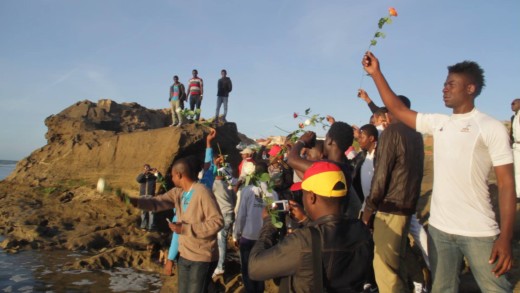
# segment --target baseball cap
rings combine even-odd
[[[268,153],[271,157],[275,156],[279,154],[281,150],[281,147],[278,145],[273,145],[269,151]]]
[[[331,162],[321,161],[315,163],[305,171],[303,180],[301,186],[303,190],[309,191],[321,196],[328,197],[341,197],[346,196],[347,188],[346,180],[343,172],[339,167],[339,166]]]
[[[239,153],[241,154],[251,154],[253,153],[252,149],[248,148],[246,148]]]

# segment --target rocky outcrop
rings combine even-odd
[[[86,100],[72,105],[58,114],[52,115],[44,121],[48,129],[46,136],[48,144],[18,163],[16,169],[6,180],[38,186],[48,186],[61,185],[68,182],[83,182],[91,185],[95,184],[99,177],[103,177],[112,188],[136,189],[135,177],[142,169],[144,163],[150,164],[164,174],[168,174],[175,159],[186,154],[194,154],[202,157],[205,147],[205,136],[210,128],[197,124],[189,124],[179,128],[166,126],[171,124],[170,110],[149,110],[136,103],[127,103],[119,104],[110,100],[101,100],[96,103]],[[227,123],[217,128],[218,135],[216,140],[223,152],[229,154],[231,163],[236,164],[240,157],[235,147],[240,141],[235,123]]]

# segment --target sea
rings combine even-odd
[[[35,250],[23,251],[13,254],[0,249],[0,292],[101,292],[159,292],[162,285],[159,274],[150,272],[140,271],[130,268],[118,268],[110,270],[65,270],[64,265],[89,256],[89,251],[75,252],[62,250],[52,251],[41,251]],[[0,181],[8,176],[14,169],[17,161],[0,160]],[[0,235],[0,242],[6,239]]]

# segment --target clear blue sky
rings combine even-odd
[[[245,1],[241,0],[203,1],[110,1],[100,0],[78,1],[60,0],[30,1],[6,0],[0,2],[0,123],[0,159],[21,159],[46,143],[44,119],[79,101],[87,99],[95,102],[104,97],[120,102],[136,102],[151,109],[168,108],[168,91],[172,76],[177,74],[185,85],[195,67],[206,83],[202,116],[213,117],[216,103],[216,85],[222,68],[226,68],[235,86],[230,98],[228,119],[237,123],[239,131],[253,138],[285,134],[274,126],[294,130],[298,126],[291,114],[311,107],[314,113],[333,115],[339,120],[359,125],[366,124],[370,113],[366,105],[356,97],[362,73],[360,61],[377,26],[378,18],[387,15],[387,7],[394,6],[400,15],[383,30],[387,35],[372,51],[380,58],[382,69],[395,92],[408,96],[412,101],[412,107],[418,111],[448,113],[442,102],[442,85],[446,77],[446,66],[468,59],[479,62],[486,72],[487,86],[477,100],[477,108],[500,120],[510,119],[510,100],[520,97],[520,0],[491,1],[483,0],[426,0],[366,1],[332,0],[328,1],[286,0]],[[377,103],[381,103],[370,78],[364,78],[363,86]]]

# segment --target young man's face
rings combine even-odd
[[[221,71],[221,75],[222,77],[226,77],[227,73],[225,71]]]
[[[373,141],[373,137],[368,135],[366,132],[362,131],[360,131],[360,135],[358,139],[359,146],[364,150],[368,150],[369,149],[371,144]]]
[[[197,77],[198,73],[197,71],[193,70],[192,72],[192,76],[195,77]]]
[[[178,83],[178,78],[173,78],[174,83]]]
[[[173,182],[175,186],[180,186],[180,182],[179,173],[175,168],[172,168],[172,178],[171,176],[172,182]]]
[[[516,99],[511,103],[511,107],[512,111],[517,112],[519,109],[520,111],[520,99]]]
[[[470,99],[471,99],[474,92],[474,85],[470,83],[469,79],[465,75],[456,73],[450,73],[447,78],[444,84],[443,93],[443,100],[446,107],[451,108],[455,108],[465,103]]]

